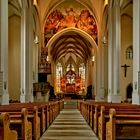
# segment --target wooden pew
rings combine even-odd
[[[135,109],[139,107],[138,105],[134,105],[126,103],[99,103],[95,105],[94,106],[95,109],[92,121],[93,129],[97,136],[98,134],[98,126],[100,126],[100,124],[98,124],[99,120],[99,115],[100,117],[102,113],[100,112],[102,112],[101,109],[102,111],[101,107],[104,106],[108,111],[109,113],[109,109],[112,108],[120,109],[127,110],[131,110],[128,108]]]
[[[13,103],[9,105],[13,108],[19,107],[18,108],[18,109],[25,108],[28,110],[29,119],[32,123],[33,129],[33,135],[34,139],[39,139],[37,138],[41,136],[46,129],[44,128],[46,128],[45,125],[45,120],[44,107],[42,105],[38,106],[33,103],[14,103],[13,105]],[[34,123],[35,122],[37,123]]]
[[[93,100],[86,101],[82,100],[78,100],[78,107],[81,113],[87,122],[94,131],[97,132],[96,126],[95,128],[97,122],[98,122],[96,119],[97,114],[96,113],[101,109],[98,109],[98,105],[100,108],[100,106],[106,104],[104,105],[109,104],[111,103],[103,102],[96,102]]]
[[[117,117],[116,114],[116,113],[115,109],[110,109],[109,114],[109,120],[106,124],[106,140],[112,140],[121,139],[125,140],[124,139],[128,140],[131,139],[132,140],[136,139],[140,139],[140,114],[138,115],[132,115],[134,114],[128,115],[121,115]]]
[[[42,126],[43,132],[50,126],[50,125],[55,118],[54,115],[54,109],[55,105],[53,105],[57,103],[55,102],[36,102],[31,104],[42,108],[43,108],[44,111],[42,111],[42,117],[41,122],[43,123],[41,123],[43,127]],[[58,103],[57,104],[58,106]]]
[[[87,101],[89,102],[85,101],[78,101],[78,107],[81,112],[81,113],[84,117],[87,122],[94,131],[96,134],[97,136],[98,134],[98,125],[101,125],[99,124],[98,123],[98,119],[100,115],[100,109],[102,105],[109,108],[114,107],[119,107],[119,106],[124,108],[128,108],[128,106],[133,107],[131,108],[135,108],[139,107],[137,105],[133,105],[129,103],[111,103],[103,102]],[[99,129],[100,131],[100,128]]]
[[[27,108],[25,104],[24,105],[22,104],[17,103],[19,104],[13,104],[0,106],[0,112],[8,112],[10,115],[10,117],[20,116],[21,114],[21,110],[24,108],[26,108],[28,112],[27,116],[28,122],[29,120],[32,124],[32,136],[34,140],[38,140],[40,137],[40,118],[38,116],[38,108],[35,106],[28,108]]]
[[[31,122],[28,121],[28,114],[27,109],[23,108],[21,111],[21,114],[10,115],[10,127],[12,130],[16,130],[18,134],[18,139],[25,140],[32,140],[32,126]]]
[[[64,101],[62,100],[58,101],[48,102],[42,102],[26,103],[19,103],[11,104],[9,105],[14,105],[18,106],[17,105],[21,107],[25,107],[29,110],[30,109],[34,107],[32,106],[37,106],[38,108],[39,115],[40,119],[41,129],[41,134],[45,133],[44,132],[50,125],[62,109],[64,106]]]
[[[41,134],[41,129],[40,131],[41,128],[40,119],[38,115],[38,109],[36,105],[35,107],[34,105],[33,110],[30,111],[32,112],[28,111],[29,112],[28,117],[29,119],[28,120],[32,122],[32,129],[33,133],[32,136],[34,140],[38,140],[40,138]]]
[[[101,108],[100,118],[99,116],[98,123],[98,136],[100,140],[105,140],[106,124],[106,123],[109,119],[109,109],[111,108],[107,108],[103,106]],[[132,106],[131,105],[129,109],[128,105],[126,109],[126,106],[114,106],[113,108],[117,110],[117,115],[116,115],[117,117],[125,115],[125,116],[130,115],[140,115],[140,108],[135,108]]]
[[[0,106],[0,112],[5,112],[3,111],[9,112],[13,119],[15,116],[19,116],[22,108],[27,108],[28,112],[28,120],[32,122],[33,134],[32,133],[33,139],[37,140],[40,136],[40,132],[42,130],[41,135],[45,131],[48,126],[49,128],[49,126],[58,114],[60,111],[64,106],[64,101],[56,101],[58,102],[54,102],[32,103],[13,103],[9,105]],[[40,120],[34,118],[38,118],[38,114],[40,118]],[[39,129],[41,125],[41,128],[39,132],[39,130]],[[39,120],[40,121],[40,125],[39,127]],[[36,109],[33,109],[34,108]]]
[[[17,132],[13,130],[10,130],[9,126],[10,124],[10,117],[8,113],[1,113],[0,116],[0,140],[10,140],[12,137],[12,140],[17,140],[18,136],[17,137]]]

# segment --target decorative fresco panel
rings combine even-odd
[[[86,32],[93,37],[97,44],[97,26],[95,20],[93,16],[89,11],[90,10],[85,9],[79,10],[77,11],[73,9],[75,8],[69,7],[71,8],[66,8],[65,11],[60,9],[61,10],[57,9],[51,12],[47,18],[45,25],[44,33],[45,35],[45,44],[47,44],[47,43],[52,36],[61,30],[66,28],[73,27],[78,28]]]

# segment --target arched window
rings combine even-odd
[[[61,90],[60,85],[61,87],[60,83],[60,79],[62,75],[62,64],[58,62],[56,66],[56,92],[61,92],[61,91],[60,88]]]
[[[126,50],[126,59],[131,59],[129,60],[133,59],[133,50],[132,46],[129,46]]]
[[[79,76],[81,77],[82,87],[83,92],[85,89],[85,64],[83,63],[81,63],[79,67]]]

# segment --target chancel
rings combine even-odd
[[[76,140],[98,139],[102,140],[129,139],[140,139],[140,84],[140,7],[140,0],[0,0],[0,140],[14,139],[33,140],[51,139],[64,140]]]

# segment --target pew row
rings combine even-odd
[[[84,117],[87,122],[91,127],[99,138],[101,140],[105,140],[106,134],[105,136],[106,128],[106,123],[109,119],[109,110],[110,108],[114,108],[118,111],[119,110],[118,114],[122,114],[124,113],[129,115],[132,114],[140,114],[140,107],[137,105],[133,105],[129,103],[111,103],[103,102],[87,101],[78,101],[78,108],[81,112],[81,113]],[[101,106],[105,106],[103,108],[107,109],[106,110],[100,109],[103,107]]]
[[[105,137],[106,127],[106,122],[109,121],[109,112],[110,108],[107,108],[104,106],[101,107],[100,116],[98,118],[98,136],[100,140],[105,140],[105,139],[106,135]],[[132,107],[128,108],[120,106],[115,106],[113,107],[117,112],[116,116],[119,117],[121,117],[129,115],[129,116],[132,115],[140,115],[140,108],[130,108]]]
[[[26,134],[26,133],[22,131],[20,133],[21,128],[19,128],[21,123],[21,120],[19,119],[21,116],[21,110],[25,107],[28,113],[26,117],[27,117],[27,119],[31,124],[32,129],[31,129],[30,133],[27,134],[30,135],[30,138],[27,139],[31,139],[38,140],[40,137],[40,133],[43,134],[44,132],[50,125],[62,109],[64,106],[64,101],[58,101],[54,102],[49,102],[29,103],[13,103],[9,105],[6,105],[0,106],[0,112],[8,112],[10,115],[11,120],[10,121],[10,126],[12,129],[16,129],[18,133],[18,139],[22,139],[26,140],[26,138],[24,138]]]
[[[10,127],[12,130],[16,130],[18,134],[18,139],[23,140],[32,140],[32,126],[31,122],[28,121],[28,112],[26,108],[24,108],[22,109],[20,115],[19,113],[17,114],[13,114],[11,115],[10,113]]]
[[[41,102],[25,103],[18,103],[10,104],[11,107],[11,105],[13,106],[24,107],[28,109],[29,110],[30,110],[35,106],[39,107],[38,108],[39,115],[41,123],[41,134],[43,134],[45,130],[49,127],[59,113],[61,109],[62,110],[64,106],[64,101],[62,100],[59,101],[53,102]]]
[[[110,109],[109,114],[109,120],[106,124],[106,140],[112,140],[121,139],[126,140],[124,139],[128,140],[131,139],[136,140],[140,139],[140,114],[134,115],[130,114],[132,115],[123,115],[117,116],[116,111],[115,109]]]
[[[13,129],[17,128],[16,129],[19,133],[18,138],[20,138],[26,135],[26,130],[22,132],[22,133],[21,135],[20,128],[24,127],[26,128],[26,126],[24,126],[25,121],[30,123],[32,128],[31,132],[33,132],[29,135],[31,135],[32,139],[37,140],[40,138],[40,118],[38,116],[38,108],[35,106],[31,109],[28,108],[28,110],[25,106],[23,107],[22,105],[22,107],[18,105],[14,106],[10,105],[11,106],[7,105],[3,105],[5,106],[0,106],[0,112],[5,112],[9,113],[10,117],[10,125]],[[21,126],[22,124],[22,127],[19,126]],[[21,121],[22,119],[22,123]],[[15,123],[16,122],[18,123]]]
[[[17,132],[13,130],[10,130],[10,126],[9,128],[10,124],[10,117],[8,113],[1,113],[0,116],[0,140],[10,140],[12,137],[12,140],[17,140],[18,136],[17,137]]]

